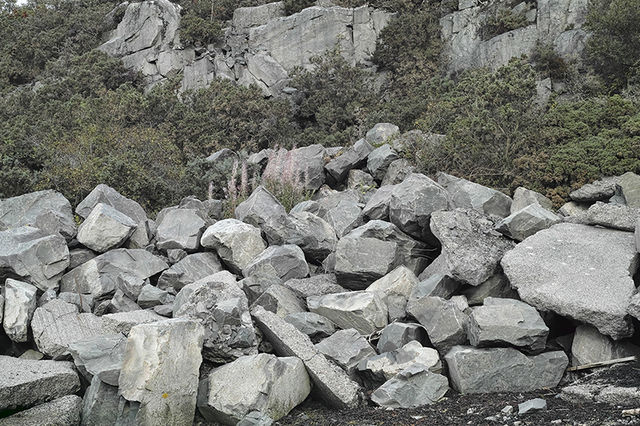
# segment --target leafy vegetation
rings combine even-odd
[[[501,7],[493,14],[489,16],[482,30],[482,39],[487,40],[501,34],[520,28],[527,26],[528,22],[526,16],[523,14],[514,12],[513,9]]]

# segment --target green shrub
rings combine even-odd
[[[290,15],[297,13],[304,9],[315,5],[315,0],[284,0],[283,2],[284,6],[285,14]]]
[[[565,61],[554,49],[552,45],[538,43],[531,56],[534,67],[538,72],[555,80],[564,80],[570,75],[570,67]]]
[[[510,9],[501,7],[493,14],[488,17],[481,31],[482,39],[487,40],[498,35],[520,28],[527,26],[528,22],[526,16],[519,13],[515,13]]]
[[[182,17],[180,24],[180,32],[181,42],[187,45],[206,45],[217,42],[223,35],[222,28],[220,21],[202,18],[192,13],[188,13]]]

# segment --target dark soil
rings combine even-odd
[[[580,405],[571,404],[556,397],[561,388],[537,391],[538,392],[462,395],[451,390],[442,401],[433,405],[415,409],[405,409],[387,410],[371,406],[367,406],[357,409],[341,411],[330,409],[312,400],[308,400],[278,422],[277,425],[376,425],[512,425],[587,425],[591,426],[612,425],[640,425],[640,416],[622,416],[623,409],[640,407],[619,407],[596,403]],[[610,383],[619,386],[640,386],[640,364],[633,363],[573,375],[572,380],[579,379],[579,383]],[[533,398],[544,398],[547,402],[547,410],[529,413],[521,416],[517,414],[518,404]],[[509,416],[501,412],[507,405],[513,406],[513,411]]]

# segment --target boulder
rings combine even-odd
[[[444,275],[440,273],[436,273],[431,275],[427,278],[417,283],[409,296],[408,300],[416,300],[425,297],[433,296],[448,299],[456,293],[461,286],[461,283],[455,280],[448,275]]]
[[[418,324],[393,322],[383,329],[377,344],[377,350],[381,353],[390,352],[399,349],[411,341],[416,341],[424,346],[428,341],[428,337],[424,328]]]
[[[624,205],[608,204],[597,202],[590,206],[586,214],[586,219],[589,224],[598,225],[608,228],[617,229],[630,232],[634,232],[637,221],[640,216],[640,208],[633,208]]]
[[[114,313],[104,315],[100,317],[109,334],[118,333],[124,334],[125,336],[129,334],[131,329],[136,325],[153,323],[167,319],[149,310],[137,310],[137,311]]]
[[[396,350],[372,356],[362,361],[358,364],[358,369],[361,373],[365,373],[375,380],[382,382],[391,379],[408,367],[415,365],[421,365],[435,373],[440,373],[442,370],[442,364],[438,353],[435,349],[424,347],[417,341],[411,341]]]
[[[80,424],[82,400],[79,396],[73,395],[67,395],[54,400],[17,413],[5,418],[0,419],[0,426],[46,426],[75,425]]]
[[[39,351],[55,359],[68,357],[70,344],[92,337],[109,334],[109,329],[103,322],[101,318],[89,313],[78,313],[78,307],[57,299],[49,302],[35,310],[31,323],[34,340]]]
[[[374,148],[364,139],[359,139],[353,146],[349,148],[343,153],[326,164],[325,168],[327,172],[335,181],[339,183],[345,180],[348,174],[351,169],[358,168],[364,165],[370,152],[372,152]]]
[[[448,208],[450,202],[448,193],[443,187],[424,175],[415,173],[410,175],[401,183],[395,186],[389,206],[389,217],[391,222],[404,232],[413,237],[428,243],[435,243],[429,228],[430,219],[433,212]]]
[[[64,396],[74,394],[80,390],[80,381],[72,362],[28,360],[0,355],[0,371],[4,372],[0,376],[0,410],[27,408]]]
[[[325,148],[320,145],[317,144],[295,149],[289,151],[282,149],[272,154],[263,173],[263,179],[268,180],[272,179],[279,180],[284,176],[285,180],[295,182],[301,187],[309,191],[314,191],[320,188],[325,182],[325,171],[324,167],[325,163]],[[258,56],[257,55],[253,57],[254,61]]]
[[[516,291],[512,289],[506,276],[502,273],[496,274],[480,285],[476,287],[469,287],[464,290],[463,294],[467,299],[468,304],[471,306],[479,305],[483,304],[485,299],[489,297],[502,298],[509,298],[514,299],[518,297]]]
[[[576,190],[571,192],[569,195],[572,200],[578,202],[586,202],[607,201],[614,196],[618,187],[615,178],[604,178],[604,179],[587,184]]]
[[[100,381],[112,386],[118,386],[118,380],[124,356],[125,347],[127,339],[121,334],[108,334],[88,338],[83,340],[75,341],[69,345],[69,351],[78,370],[88,382],[92,382],[93,377],[97,377]]]
[[[247,277],[239,281],[238,284],[245,293],[248,299],[250,306],[271,286],[277,284],[282,286],[283,282],[279,277],[269,273],[257,273]],[[303,296],[302,299],[306,299]]]
[[[103,203],[98,203],[92,210],[78,229],[77,241],[94,251],[102,253],[122,245],[133,233],[138,225],[130,217],[110,206]]]
[[[203,356],[208,360],[219,363],[223,363],[243,356],[257,353],[258,342],[251,319],[247,298],[243,292],[229,273],[222,272],[200,280],[183,288],[176,297],[174,308],[174,318],[185,318],[197,320],[204,326],[204,343]]]
[[[506,238],[493,230],[494,224],[489,218],[474,210],[457,209],[453,211],[438,211],[433,214],[431,220],[431,230],[442,244],[442,254],[452,277],[461,282],[475,286],[480,285],[498,271],[500,261],[505,253],[515,246],[514,242]]]
[[[335,232],[339,238],[345,235],[362,223],[360,199],[358,192],[351,190],[350,191],[336,192],[320,198],[317,203],[318,209],[317,215],[327,222]]]
[[[561,218],[539,204],[534,203],[527,206],[520,210],[513,213],[495,225],[496,230],[504,235],[517,241],[521,241],[541,230],[546,229],[561,221]]]
[[[262,238],[260,229],[236,219],[225,219],[215,223],[206,230],[202,236],[201,243],[203,247],[215,249],[220,257],[228,268],[234,273],[239,274],[261,253],[266,249],[266,244]]]
[[[96,257],[96,254],[92,250],[85,248],[77,248],[69,250],[69,262],[68,269],[73,269],[90,260]]]
[[[380,145],[384,143],[392,137],[399,134],[400,131],[398,126],[390,123],[378,123],[366,133],[365,139],[371,144],[375,146]]]
[[[115,249],[96,257],[65,274],[62,278],[61,291],[90,294],[97,298],[114,293],[119,278],[143,280],[158,274],[168,268],[167,264],[160,258],[143,249]]]
[[[148,218],[143,208],[136,202],[119,194],[115,189],[103,184],[98,184],[84,200],[80,202],[76,208],[76,213],[83,218],[86,219],[97,204],[102,203],[110,206],[129,217],[137,224],[136,229],[129,239],[128,248],[143,248],[147,246],[150,240],[147,226]]]
[[[388,168],[391,163],[399,158],[399,157],[395,150],[388,144],[384,144],[375,149],[368,155],[367,164],[367,169],[376,181],[380,181],[384,178]]]
[[[465,311],[466,305],[466,299],[462,298],[454,298],[451,300],[446,300],[439,297],[424,297],[424,298],[412,300],[407,304],[407,312],[419,321],[422,326],[424,326],[430,341],[435,348],[442,354],[446,353],[453,346],[466,343],[467,339],[466,328],[468,320],[468,315]]]
[[[535,399],[528,400],[522,403],[518,404],[518,415],[523,415],[535,411],[546,410],[547,406],[546,400],[539,398],[533,398]]]
[[[388,242],[373,238],[363,238],[347,236],[340,239],[336,247],[335,258],[335,272],[339,285],[349,289],[365,289],[374,281],[384,276],[396,267],[398,263],[397,246],[395,242]]]
[[[501,263],[507,277],[523,301],[542,311],[551,311],[595,326],[603,334],[618,339],[632,335],[633,329],[627,313],[631,296],[636,292],[633,277],[638,263],[633,234],[583,225],[563,223],[537,233],[518,245],[504,256]]]
[[[303,362],[297,357],[285,357],[279,358],[273,355],[263,353],[249,356],[245,356],[214,370],[202,381],[198,399],[198,409],[207,421],[228,425],[235,425],[251,412],[258,411],[275,421],[287,415],[292,409],[305,400],[311,390],[311,383]],[[238,377],[243,377],[239,382]]]
[[[169,208],[160,212],[157,220],[156,245],[160,250],[175,249],[182,249],[189,251],[197,250],[200,246],[200,239],[206,227],[207,223],[198,210],[185,208]]]
[[[0,321],[3,325],[4,330],[7,335],[12,341],[24,343],[28,341],[28,331],[32,316],[36,308],[37,300],[37,288],[31,284],[11,279],[7,279],[4,288],[4,320],[0,316]]]
[[[347,189],[359,192],[363,197],[375,192],[376,184],[372,176],[368,173],[362,170],[357,169],[353,169],[349,171],[347,182]]]
[[[174,299],[174,295],[171,294],[166,291],[152,285],[148,284],[143,286],[139,295],[137,299],[137,304],[143,309],[152,308],[156,306],[165,304],[172,303]]]
[[[377,354],[375,350],[367,340],[356,329],[345,329],[338,331],[315,345],[316,349],[327,358],[334,362],[346,371],[351,374],[355,373],[356,367],[361,360],[366,359]]]
[[[571,201],[564,204],[557,212],[564,217],[569,217],[574,216],[579,217],[585,215],[589,208],[589,204],[583,203],[578,203],[574,201]]]
[[[571,360],[572,365],[576,366],[638,355],[640,355],[640,348],[631,342],[626,340],[620,341],[614,341],[610,337],[600,334],[596,328],[588,325],[580,325],[576,329],[573,339],[571,350],[572,359]]]
[[[288,323],[293,325],[297,329],[308,336],[314,342],[329,336],[335,333],[335,326],[330,320],[320,315],[310,312],[297,312],[288,315],[283,319]]]
[[[512,203],[512,199],[503,193],[470,181],[440,172],[437,176],[437,182],[449,192],[451,199],[451,206],[455,208],[474,209],[486,215],[493,215],[503,218],[509,216]]]
[[[286,243],[299,246],[307,257],[311,260],[320,263],[331,253],[334,251],[338,240],[335,230],[326,221],[312,213],[308,212],[295,212],[288,215],[293,228],[286,239]]]
[[[0,221],[8,229],[26,226],[33,226],[49,234],[59,234],[69,242],[76,234],[76,227],[70,202],[61,194],[53,190],[43,190],[0,200]]]
[[[417,364],[412,364],[400,372],[373,392],[370,399],[379,406],[387,408],[414,408],[432,404],[438,402],[446,393],[449,389],[449,383],[446,377],[442,375],[432,373],[427,366]]]
[[[277,356],[296,356],[302,360],[321,398],[331,406],[339,409],[354,408],[358,406],[361,400],[361,396],[359,386],[349,378],[344,371],[326,359],[314,346],[308,337],[293,326],[274,314],[265,310],[261,307],[256,307],[252,312],[252,316],[265,337],[273,346]]]
[[[51,235],[41,230],[28,226],[0,231],[0,279],[9,276],[18,277],[34,285],[43,292],[49,289],[56,289],[63,274],[69,263],[69,253],[65,239],[58,235]]]
[[[484,305],[474,308],[468,319],[467,334],[471,345],[478,347],[509,345],[533,351],[540,351],[545,348],[549,329],[536,309],[520,301],[511,299],[504,299],[488,297],[484,301]]]
[[[294,278],[305,278],[309,273],[309,268],[304,256],[303,252],[297,245],[270,246],[261,253],[250,263],[242,270],[245,277],[258,273],[270,274],[276,276],[284,281]]]
[[[172,288],[177,291],[181,290],[185,286],[208,276],[214,274],[223,270],[221,262],[216,253],[206,252],[201,253],[196,253],[188,255],[164,271],[160,276],[157,283],[157,287],[165,290]]]
[[[299,297],[305,300],[310,296],[320,296],[335,293],[339,293],[347,291],[344,288],[337,284],[337,277],[333,274],[320,274],[308,278],[287,280],[283,285],[293,291]]]
[[[138,325],[132,328],[127,341],[123,363],[119,379],[119,392],[126,400],[141,403],[136,419],[139,424],[191,424],[194,419],[198,386],[199,369],[202,361],[201,353],[204,336],[204,328],[196,321],[181,319],[172,319],[149,324]]]
[[[389,206],[391,202],[392,195],[396,185],[384,185],[377,189],[368,201],[362,211],[363,216],[371,220],[388,220],[389,214]]]
[[[109,424],[117,424],[118,419],[120,398],[117,386],[112,386],[103,382],[96,376],[94,376],[89,387],[87,389],[83,398],[82,415],[82,424],[89,426],[99,426]]]
[[[274,313],[283,318],[293,313],[305,312],[306,308],[304,303],[293,291],[288,288],[278,284],[273,284],[266,289],[251,306],[262,306],[267,310]]]
[[[413,173],[415,173],[416,169],[411,163],[410,161],[404,158],[400,158],[395,160],[390,163],[380,185],[381,187],[394,185],[400,183],[406,179],[406,177]]]
[[[545,388],[555,388],[563,376],[568,363],[567,357],[563,351],[548,352],[533,356],[527,356],[513,348],[500,348],[482,349],[460,346],[456,346],[445,355],[452,387],[462,394],[504,392],[527,392]]]
[[[523,187],[517,187],[513,196],[513,201],[511,205],[510,213],[512,214],[523,209],[528,206],[536,204],[549,211],[553,211],[553,202],[542,194]]]
[[[618,180],[618,185],[626,203],[627,207],[633,208],[640,209],[640,176],[632,172],[627,172],[621,176]],[[3,220],[1,213],[0,215],[0,220]]]
[[[270,244],[281,244],[283,237],[282,227],[286,225],[287,214],[285,209],[279,201],[263,186],[258,186],[248,198],[237,206],[235,211],[235,215],[237,219],[259,228],[260,228],[265,235],[267,240]]]
[[[377,293],[362,291],[352,291],[354,292],[338,293],[321,296],[312,296],[307,299],[307,304],[310,311],[326,317],[339,327],[343,329],[353,328],[363,335],[369,335],[384,328],[388,323],[388,315],[387,306]]]
[[[413,272],[404,266],[400,266],[388,274],[372,283],[365,291],[377,293],[388,307],[389,320],[392,321],[404,318],[406,315],[406,307],[409,297],[418,283],[418,279]]]

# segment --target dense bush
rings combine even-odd
[[[222,37],[223,33],[220,21],[203,18],[193,13],[187,13],[182,18],[180,22],[180,32],[181,42],[187,45],[206,45],[214,43]]]
[[[291,15],[295,13],[299,12],[304,9],[315,5],[315,0],[284,0],[283,3],[286,16],[287,15]]]
[[[487,40],[501,34],[520,28],[527,26],[528,22],[526,16],[523,14],[514,12],[508,8],[498,8],[496,12],[488,17],[481,31],[483,40]]]
[[[535,69],[543,75],[551,78],[555,80],[562,80],[567,78],[570,73],[570,66],[566,62],[554,49],[552,45],[538,43],[531,57],[531,61],[533,62]]]

